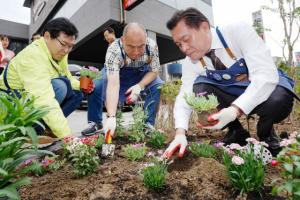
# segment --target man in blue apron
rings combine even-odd
[[[160,94],[160,87],[163,82],[158,75],[160,67],[157,44],[152,39],[148,38],[144,27],[137,23],[129,23],[124,29],[122,38],[114,41],[108,48],[106,56],[105,68],[107,77],[106,82],[103,78],[103,100],[106,95],[107,120],[103,127],[106,134],[109,130],[112,137],[116,127],[116,113],[118,102],[123,102],[132,103],[139,100],[142,92],[145,96],[145,101],[144,108],[148,116],[145,122],[151,125],[155,124],[156,111],[159,104]]]
[[[224,144],[237,143],[244,145],[246,138],[250,137],[249,133],[243,127],[238,119],[242,114],[250,115],[255,113],[259,116],[259,120],[257,124],[257,135],[260,141],[264,141],[269,145],[269,149],[273,155],[276,155],[280,149],[278,137],[274,131],[273,124],[278,123],[287,117],[291,112],[293,105],[293,100],[296,96],[293,92],[293,81],[283,73],[277,69],[274,63],[269,51],[264,43],[251,26],[243,23],[239,23],[218,29],[211,28],[209,22],[205,16],[197,10],[193,8],[189,8],[185,10],[176,12],[172,18],[168,21],[167,26],[171,32],[174,41],[183,53],[187,56],[183,63],[182,72],[182,86],[179,94],[176,100],[174,111],[176,133],[175,138],[165,152],[164,156],[169,157],[179,148],[179,156],[183,156],[187,143],[185,134],[188,129],[188,121],[192,110],[186,103],[183,97],[186,93],[203,93],[216,95],[220,104],[218,105],[219,112],[207,118],[213,124],[210,126],[204,126],[198,123],[198,127],[212,130],[219,129],[228,128],[229,130],[224,139]]]

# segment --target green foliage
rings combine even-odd
[[[184,98],[187,104],[193,108],[197,113],[200,113],[204,111],[208,111],[214,109],[216,109],[219,104],[216,96],[212,94],[210,95],[205,96],[203,95],[197,95],[193,93],[189,94],[185,94],[184,97]]]
[[[169,101],[175,101],[175,99],[179,92],[180,88],[182,84],[181,80],[177,80],[173,81],[169,81],[163,84],[163,86],[161,88],[161,98],[166,100]]]
[[[121,110],[122,109],[118,109],[116,115],[116,129],[115,131],[116,137],[124,137],[125,131],[125,127],[123,125],[124,120],[123,119],[123,114]]]
[[[150,147],[157,148],[162,148],[165,144],[166,140],[166,136],[162,133],[160,131],[154,130],[156,131],[152,131],[150,137],[149,141],[147,143]]]
[[[30,179],[24,176],[26,168],[20,170],[19,167],[23,162],[32,157],[44,154],[54,154],[48,151],[37,150],[37,136],[35,130],[31,127],[35,123],[39,123],[39,120],[49,111],[45,107],[35,108],[34,103],[35,98],[26,93],[21,93],[20,98],[14,94],[11,96],[4,93],[0,93],[0,166],[0,197],[6,196],[11,199],[20,199],[19,195],[17,191],[17,187],[30,183]],[[25,147],[24,144],[28,142],[28,139],[32,141],[33,145]]]
[[[126,145],[123,149],[123,152],[126,158],[131,161],[135,161],[140,160],[145,157],[147,151],[147,147],[146,146],[142,144],[138,144],[132,145],[128,144],[130,145]]]
[[[166,184],[167,166],[166,164],[162,163],[157,163],[152,166],[149,166],[143,169],[142,173],[143,177],[143,181],[145,186],[150,189],[157,190],[162,189]]]
[[[281,179],[280,184],[281,185],[277,186],[274,185],[273,190],[272,189],[273,194],[277,194],[281,192],[286,192],[287,196],[287,199],[294,200],[299,200],[300,198],[300,138],[298,137],[296,143],[290,145],[290,146],[286,147],[278,154],[277,159],[279,166],[278,166],[281,170]],[[272,183],[274,184],[279,180],[276,180]]]
[[[145,132],[144,134],[145,126],[145,121],[147,117],[147,115],[144,111],[143,107],[140,105],[135,105],[133,109],[133,122],[130,126],[129,131],[130,129],[129,139],[136,142],[143,142],[145,139]]]
[[[75,175],[78,177],[88,176],[89,175],[96,171],[97,168],[100,160],[98,156],[97,151],[95,139],[94,137],[88,137],[84,138],[69,138],[63,142],[66,142],[63,146],[65,155],[68,160],[71,164],[73,166]]]
[[[255,157],[253,148],[253,144],[250,144],[250,151],[237,150],[236,154],[232,157],[227,151],[223,151],[223,161],[226,168],[227,174],[233,187],[238,190],[242,193],[248,193],[252,191],[256,192],[260,192],[263,187],[264,177],[265,177],[264,170],[263,161],[261,157],[259,158]],[[235,162],[235,157],[244,162],[239,163]]]
[[[84,76],[88,77],[92,79],[100,79],[101,75],[101,74],[97,68],[95,67],[90,66],[86,67],[83,67],[80,71],[80,76],[84,77],[82,76]]]
[[[211,145],[202,143],[204,144],[195,143],[196,142],[190,144],[189,149],[192,153],[194,155],[198,157],[215,158],[216,158],[217,154],[217,149]]]

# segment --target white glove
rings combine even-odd
[[[163,155],[163,157],[170,158],[177,149],[180,148],[179,150],[178,157],[183,157],[184,154],[186,150],[187,144],[187,140],[185,134],[181,133],[176,135],[174,139],[166,150]]]
[[[141,91],[142,91],[142,89],[140,85],[138,84],[135,85],[131,87],[126,91],[125,95],[128,95],[126,100],[128,104],[129,103],[132,103],[136,101],[137,101]]]
[[[108,117],[104,125],[104,133],[107,134],[109,132],[110,135],[113,136],[116,128],[116,117]]]
[[[198,127],[202,128],[215,130],[216,129],[222,129],[224,126],[233,121],[238,117],[239,112],[238,108],[231,106],[230,107],[222,109],[222,110],[215,114],[213,114],[208,117],[208,121],[218,121],[212,126],[201,126],[201,124],[198,124]]]

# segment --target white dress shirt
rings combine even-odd
[[[237,59],[244,58],[248,67],[249,79],[251,82],[243,94],[238,97],[233,103],[241,109],[245,114],[249,114],[256,106],[267,100],[275,88],[279,80],[277,69],[272,58],[269,50],[262,40],[250,25],[241,22],[234,24],[221,28],[219,28],[227,44]],[[188,124],[190,115],[192,110],[186,103],[183,97],[185,93],[190,94],[193,90],[193,86],[194,82],[199,75],[203,75],[206,76],[206,72],[200,61],[193,61],[188,57],[186,57],[182,65],[182,85],[179,94],[176,99],[174,111],[175,123],[175,128],[182,128],[188,131]],[[220,40],[214,28],[211,28],[212,36],[212,40],[211,49],[215,49],[215,54],[224,64],[228,69],[235,61],[227,53]],[[210,59],[204,56],[204,60],[207,66],[207,69],[214,69]]]

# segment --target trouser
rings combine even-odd
[[[106,75],[105,69],[103,68],[101,72],[102,76],[100,80],[98,80],[94,81],[97,88],[96,95],[92,96],[89,96],[88,101],[88,121],[98,122],[102,122],[103,103],[106,99],[107,76]],[[146,123],[150,123],[151,125],[155,125],[156,112],[159,105],[160,93],[160,89],[161,83],[156,84],[154,85],[150,83],[141,93],[141,94],[144,98],[145,102],[144,107],[148,116],[146,120]],[[125,93],[129,87],[124,87],[120,82],[119,101],[120,103],[124,103],[126,100]]]
[[[274,131],[273,124],[278,123],[283,120],[291,113],[293,106],[293,100],[294,98],[290,91],[278,85],[267,100],[256,107],[249,115],[253,114],[257,114],[259,116],[259,120],[257,124],[257,135],[260,140],[264,140],[270,136]],[[218,109],[226,108],[226,107],[230,106],[233,101],[239,97],[227,93],[219,89],[216,86],[209,84],[204,83],[194,84],[193,91],[196,93],[207,92],[207,94],[214,94],[218,99],[219,103]],[[234,129],[239,128],[242,126],[238,119],[237,119],[230,123],[226,126],[230,129]]]

